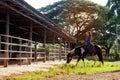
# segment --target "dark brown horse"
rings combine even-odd
[[[81,46],[76,48],[75,48],[68,53],[67,56],[67,63],[70,63],[73,57],[74,56],[78,56],[78,57],[77,61],[76,66],[77,64],[78,63],[80,59],[82,59],[84,63],[84,57],[85,59],[88,54],[88,53],[88,52],[85,46]],[[97,55],[99,59],[99,60],[103,65],[104,63],[101,49],[99,49],[101,48],[96,45],[93,45],[93,48],[91,48],[91,54],[90,52],[89,55],[90,55],[94,56]],[[84,65],[85,67],[85,62]],[[93,49],[94,47],[94,51]]]

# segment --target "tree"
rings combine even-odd
[[[50,5],[46,7],[39,9],[39,11],[46,15],[48,17],[56,23],[63,27],[66,31],[66,32],[71,34],[77,38],[77,43],[79,46],[82,42],[83,44],[84,37],[84,33],[92,29],[93,31],[93,42],[98,44],[102,46],[102,48],[106,50],[106,55],[109,55],[110,50],[112,47],[114,43],[112,42],[114,42],[115,30],[114,23],[116,19],[115,18],[117,18],[110,13],[109,14],[109,9],[107,9],[104,7],[102,7],[89,1],[81,0],[63,0],[65,1],[60,1],[52,5]],[[114,19],[114,22],[113,20]]]
[[[119,19],[120,17],[120,0],[108,0],[107,5],[106,6],[110,9],[110,13],[117,16]]]
[[[107,18],[107,24],[109,27],[110,28],[115,28],[112,30],[114,33],[114,37],[115,35],[114,39],[116,43],[116,51],[119,51],[118,50],[118,44],[119,40],[118,42],[119,36],[120,27],[119,29],[120,19],[120,1],[118,0],[108,0],[107,5],[106,5],[109,9],[109,13],[106,15],[108,15]],[[115,52],[117,53],[119,52]],[[117,54],[116,56],[118,56]],[[110,32],[110,31],[109,30],[109,32]]]
[[[108,27],[109,28],[106,24],[108,22],[104,21],[109,18],[107,17],[105,17],[107,13],[105,13],[109,11],[104,7],[102,7],[89,1],[81,0],[63,0],[65,1],[60,1],[52,5],[50,5],[46,7],[39,9],[40,13],[41,12],[56,23],[63,27],[66,31],[66,32],[71,34],[77,38],[77,43],[79,46],[82,42],[83,44],[84,38],[84,33],[85,33],[90,30],[92,29],[93,31],[93,35],[94,37],[93,42],[98,43],[96,44],[102,45],[102,47],[106,50],[106,54],[109,54],[111,48],[113,43],[110,42],[113,42],[113,38],[112,38],[109,36],[108,35],[112,34],[110,33],[106,33],[107,31],[110,32],[109,31]]]
[[[52,5],[50,5],[46,7],[39,9],[40,12],[44,14],[49,18],[55,22],[56,23],[63,27],[66,31],[66,32],[71,34],[76,37],[78,42],[82,40],[80,39],[83,39],[83,37],[82,37],[84,33],[91,29],[95,30],[93,31],[100,30],[96,32],[99,32],[103,26],[104,19],[102,19],[102,15],[104,15],[100,12],[105,9],[104,8],[100,6],[89,1],[83,0],[63,0],[65,1],[60,1]]]

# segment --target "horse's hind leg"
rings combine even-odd
[[[96,55],[92,57],[94,57],[94,65],[95,65],[97,60],[97,56]]]

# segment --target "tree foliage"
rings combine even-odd
[[[104,22],[103,15],[104,17],[103,11],[104,13],[104,8],[98,5],[86,0],[65,0],[57,2],[55,4],[39,9],[40,12],[44,14],[49,18],[54,21],[54,22],[58,24],[66,30],[66,32],[71,34],[76,37],[78,41],[82,39],[83,39],[83,34],[88,31],[92,29],[95,32],[99,34],[100,33],[104,31],[103,26],[104,26]]]
[[[90,30],[94,31],[93,32],[93,42],[98,44],[102,46],[102,48],[106,50],[106,55],[109,55],[110,50],[112,47],[114,43],[116,34],[116,23],[120,23],[118,22],[120,21],[118,17],[120,16],[119,11],[120,13],[119,6],[120,4],[118,4],[120,1],[118,0],[108,0],[107,7],[107,8],[96,4],[86,0],[64,0],[57,2],[52,5],[49,5],[46,7],[39,9],[39,11],[46,15],[46,16],[52,20],[56,23],[58,24],[66,30],[66,32],[71,34],[77,38],[77,45],[79,42],[83,43],[84,39],[84,33],[85,33]],[[117,17],[116,15],[117,13]]]
[[[106,6],[110,9],[110,13],[114,15],[117,15],[118,18],[120,18],[120,0],[108,0],[107,5]]]
[[[109,11],[107,15],[106,16],[106,20],[109,34],[110,33],[112,33],[110,37],[114,36],[114,40],[113,41],[112,39],[113,43],[117,41],[118,41],[117,44],[117,46],[120,41],[119,37],[120,31],[120,24],[119,26],[120,22],[120,0],[108,0],[106,7],[107,6],[109,10]],[[109,39],[110,39],[110,38],[109,37]]]

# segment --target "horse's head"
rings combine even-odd
[[[67,56],[67,62],[65,63],[70,63],[72,59],[73,55],[74,54],[68,53]]]

